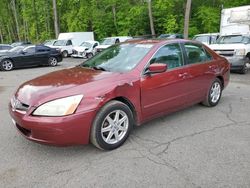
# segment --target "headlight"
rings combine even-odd
[[[83,95],[74,95],[76,96],[72,96],[54,100],[43,104],[36,109],[33,113],[33,115],[42,116],[64,116],[69,115],[74,113],[83,97]]]
[[[235,55],[240,56],[244,56],[245,54],[245,49],[236,49],[235,54]]]

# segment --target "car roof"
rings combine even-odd
[[[84,41],[82,42],[94,43],[98,43],[98,41],[90,40],[86,40],[88,41]]]
[[[0,44],[0,46],[10,46],[12,45],[6,44]]]
[[[194,35],[197,36],[201,36],[214,35],[220,35],[220,33],[205,33],[201,34]]]
[[[199,42],[191,40],[183,39],[162,39],[156,38],[158,39],[143,39],[133,40],[129,40],[123,43],[139,44],[144,44],[159,45],[175,42],[186,42],[197,43],[201,44]]]

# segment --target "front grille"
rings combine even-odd
[[[11,105],[14,111],[15,110],[23,111],[27,112],[29,108],[29,105],[23,103],[16,98],[14,96],[11,100]]]
[[[220,55],[229,57],[234,56],[235,53],[234,50],[216,50],[218,49],[214,50],[216,53]]]

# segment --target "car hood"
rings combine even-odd
[[[244,44],[213,44],[208,46],[210,47],[210,48],[214,50],[228,50],[241,49],[245,49],[246,47],[246,45]]]
[[[112,45],[100,45],[95,48],[99,49],[105,49],[111,46]]]
[[[80,94],[84,94],[84,90],[89,89],[87,90],[95,89],[99,86],[105,85],[105,83],[111,83],[107,79],[119,78],[120,73],[115,73],[103,71],[84,68],[78,66],[78,67],[71,68],[58,71],[50,73],[26,82],[19,87],[15,95],[22,103],[32,106],[38,106],[43,103],[52,100],[59,98]],[[100,81],[104,81],[101,84]]]
[[[84,52],[85,51],[87,47],[79,46],[78,47],[74,47],[73,49],[79,52]]]

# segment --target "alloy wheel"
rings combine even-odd
[[[12,61],[8,60],[4,60],[2,63],[2,68],[7,71],[9,71],[13,69],[13,65]]]
[[[212,104],[213,103],[217,103],[220,98],[221,92],[221,87],[220,83],[216,82],[214,82],[211,88],[210,95]]]
[[[128,130],[129,122],[128,116],[127,115],[124,111],[120,110],[116,110],[114,111],[113,111],[106,116],[102,123],[101,130],[101,135],[103,140],[108,144],[115,144],[122,140],[126,134]]]
[[[57,59],[54,57],[50,57],[49,60],[49,64],[52,66],[56,66],[57,64]]]

